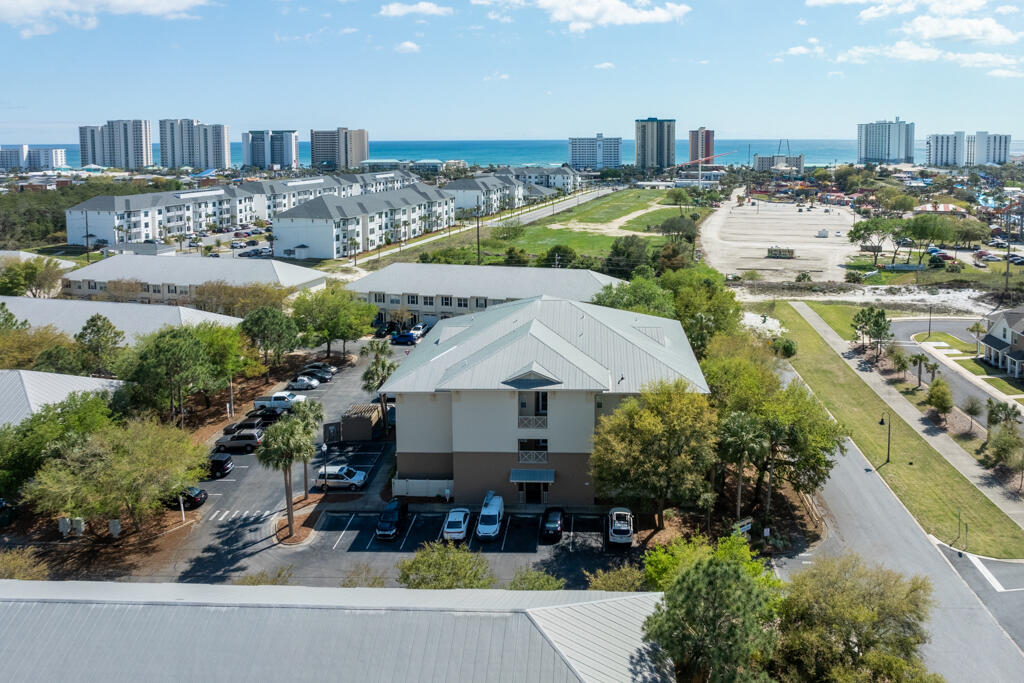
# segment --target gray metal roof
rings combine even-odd
[[[62,269],[70,269],[78,266],[75,262],[48,256],[43,254],[34,253],[22,251],[0,250],[0,261],[7,259],[16,259],[20,261],[32,260],[38,258],[47,258],[55,260]]]
[[[568,167],[561,166],[557,167],[500,167],[495,173],[499,175],[511,173],[516,176],[537,175],[559,175],[576,176],[580,174],[576,171]]]
[[[557,194],[557,190],[530,183],[525,186],[526,193],[531,196],[548,197]]]
[[[27,321],[33,327],[50,325],[70,335],[76,334],[91,316],[98,313],[103,315],[125,334],[126,341],[130,343],[140,336],[154,332],[166,326],[193,325],[207,321],[226,326],[233,326],[240,323],[242,319],[178,306],[154,306],[145,304],[69,299],[41,299],[25,297],[0,296],[0,300],[17,319]]]
[[[479,296],[494,300],[521,299],[548,295],[587,302],[606,285],[617,285],[623,281],[594,271],[579,269],[412,263],[394,263],[347,284],[349,290],[361,293],[380,292],[400,294]]]
[[[326,676],[361,682],[418,681],[536,681],[566,683],[581,681],[672,681],[671,672],[656,665],[641,637],[642,624],[661,594],[584,591],[431,591],[398,589],[213,586],[190,584],[156,584],[0,581],[0,656],[8,680],[113,681],[168,680],[321,680]]]
[[[123,212],[183,205],[198,201],[218,201],[229,198],[249,196],[253,193],[240,187],[228,185],[219,185],[202,188],[115,196],[109,195],[93,197],[70,208],[71,211],[82,210],[109,212]]]
[[[239,187],[254,194],[272,195],[308,191],[354,185],[355,183],[350,180],[332,176],[317,176],[311,177],[277,180],[255,180],[242,182]]]
[[[277,214],[275,219],[314,219],[337,220],[419,205],[428,202],[442,202],[453,199],[453,195],[433,187],[418,183],[401,189],[349,197],[321,196]]]
[[[447,183],[443,186],[445,190],[451,191],[462,190],[491,191],[512,185],[521,184],[509,175],[482,175],[474,177],[460,178]]]
[[[335,174],[334,177],[359,184],[363,186],[369,185],[377,182],[395,179],[399,179],[409,183],[418,181],[419,177],[410,171],[403,169],[394,169],[394,170],[374,172],[368,172],[352,174],[342,173]]]
[[[124,383],[117,380],[96,378],[25,370],[0,370],[0,394],[4,399],[0,404],[0,425],[15,424],[32,415],[43,406],[65,400],[73,392],[113,392]]]
[[[107,282],[118,279],[136,279],[144,283],[161,283],[197,285],[212,281],[222,280],[234,285],[241,285],[254,283],[277,284],[287,287],[309,287],[324,281],[325,276],[322,272],[270,259],[218,259],[189,256],[151,256],[122,254],[108,258],[70,273],[66,277],[71,280],[91,280],[99,282]]]
[[[502,390],[543,387],[552,390],[579,390],[632,395],[654,381],[684,378],[696,391],[707,393],[708,387],[679,321],[562,299],[543,296],[487,308],[484,312],[439,321],[428,337],[411,352],[381,389],[385,393],[425,393],[461,390]]]

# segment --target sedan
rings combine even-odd
[[[392,336],[391,343],[397,345],[415,345],[417,342],[417,336],[408,332],[407,333],[403,333]]]
[[[388,502],[384,510],[379,517],[375,532],[375,537],[380,540],[393,540],[398,537],[399,529],[408,514],[408,507],[406,502],[399,498],[395,498]]]
[[[194,486],[184,489],[175,496],[167,501],[168,508],[177,508],[179,505],[178,499],[180,496],[181,504],[187,510],[191,510],[199,507],[207,500],[208,496],[207,491]]]
[[[336,366],[323,362],[313,362],[305,365],[303,369],[311,369],[324,371],[328,372],[332,374],[337,374],[338,370]]]
[[[298,374],[318,380],[319,383],[325,383],[331,381],[332,377],[331,373],[323,370],[312,368],[305,368]]]
[[[992,254],[987,254],[982,257],[982,261],[994,262],[1004,260],[1000,257]]]
[[[545,509],[542,519],[540,534],[543,539],[556,541],[560,539],[562,535],[565,516],[564,509],[555,507]]]
[[[297,390],[301,391],[314,389],[319,386],[320,382],[315,378],[303,375],[298,375],[287,386],[287,390]]]
[[[260,241],[255,239],[251,239],[246,242],[247,247],[248,246],[252,246],[253,247],[258,246],[259,242]]]
[[[608,540],[610,543],[625,544],[632,544],[634,528],[633,523],[633,516],[628,508],[620,507],[610,509],[608,517]]]
[[[443,538],[446,540],[464,540],[467,538],[470,516],[471,514],[469,508],[453,508],[447,515],[443,529]]]

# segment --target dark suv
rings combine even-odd
[[[262,430],[246,430],[240,431],[234,434],[223,436],[216,441],[215,449],[219,452],[227,452],[227,451],[251,453],[259,446],[262,440],[263,434]]]
[[[265,426],[265,422],[262,417],[253,416],[236,423],[230,424],[224,428],[223,433],[228,435],[247,430],[262,430]]]
[[[234,469],[234,465],[231,454],[223,452],[217,452],[209,455],[209,474],[210,478],[215,479],[225,476]]]
[[[408,507],[406,502],[399,498],[393,498],[387,505],[381,514],[378,521],[375,532],[375,537],[380,540],[392,540],[396,539],[399,533],[399,529],[402,523],[408,515]]]

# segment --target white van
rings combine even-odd
[[[503,498],[494,494],[494,491],[488,491],[485,496],[483,504],[478,520],[476,531],[477,538],[484,540],[492,540],[497,538],[500,532],[504,514]]]

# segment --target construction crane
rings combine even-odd
[[[674,173],[676,169],[693,164],[698,164],[698,189],[703,189],[703,178],[702,169],[703,163],[707,162],[718,157],[726,156],[735,153],[734,151],[729,151],[731,152],[722,153],[697,159],[672,166],[667,169]]]

